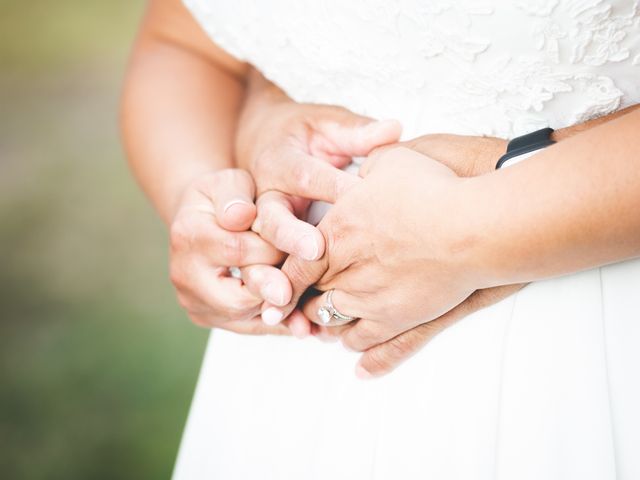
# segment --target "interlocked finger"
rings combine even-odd
[[[296,217],[295,213],[294,198],[288,195],[275,191],[269,191],[260,196],[257,202],[258,214],[252,228],[256,232],[265,240],[279,250],[297,256],[306,260],[316,260],[324,254],[325,243],[324,238],[318,229]]]

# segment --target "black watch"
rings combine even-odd
[[[545,128],[540,130],[512,139],[508,144],[506,153],[499,159],[496,165],[497,169],[512,165],[533,155],[539,150],[547,147],[557,142],[550,138],[555,129],[549,128]]]

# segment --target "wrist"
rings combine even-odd
[[[495,171],[498,160],[503,156],[507,149],[508,141],[503,139],[491,137],[486,137],[486,141],[483,142],[481,150],[477,153],[473,163],[472,174],[468,176],[476,177]]]
[[[464,287],[472,291],[484,288],[490,284],[494,275],[494,268],[490,242],[486,229],[491,213],[490,209],[478,204],[478,202],[486,202],[485,191],[481,179],[490,175],[483,175],[476,177],[458,178],[455,186],[451,188],[452,194],[449,198],[447,212],[441,222],[449,227],[444,231],[444,244],[448,247],[440,253],[447,261],[449,270],[460,273],[459,278],[464,279]],[[425,232],[426,238],[433,236],[434,232],[432,226]]]
[[[248,76],[247,87],[245,93],[245,109],[250,109],[255,106],[269,105],[284,102],[291,102],[292,100],[288,97],[284,91],[268,80],[257,70],[252,69]]]
[[[260,144],[260,133],[265,126],[272,125],[274,121],[282,121],[282,109],[278,112],[274,112],[274,108],[293,102],[284,92],[266,79],[257,70],[252,70],[249,75],[244,102],[238,122],[235,141],[235,153],[237,166],[252,171],[252,160],[256,157],[255,153]]]
[[[508,223],[504,222],[504,212],[495,206],[500,206],[502,194],[499,190],[503,183],[495,182],[495,175],[482,175],[461,180],[458,190],[456,205],[456,216],[459,220],[453,232],[450,253],[456,268],[463,272],[473,290],[477,290],[511,283],[512,263],[504,256],[515,252],[505,252],[504,247],[511,235]]]

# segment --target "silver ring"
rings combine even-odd
[[[323,325],[338,324],[344,324],[349,323],[358,319],[358,317],[354,317],[342,314],[334,307],[332,299],[334,289],[330,289],[327,293],[325,304],[318,309],[317,314]]]

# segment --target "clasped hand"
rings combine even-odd
[[[459,254],[464,251],[463,212],[469,212],[462,193],[466,178],[490,171],[505,142],[493,138],[428,135],[399,145],[400,125],[395,121],[377,122],[337,107],[296,104],[289,100],[277,100],[244,115],[237,137],[237,169],[214,172],[187,189],[172,228],[172,278],[183,306],[196,323],[248,333],[292,333],[301,338],[312,332],[321,337],[339,338],[350,350],[364,351],[356,371],[362,377],[385,374],[418,350],[437,333],[459,319],[520,289],[518,285],[476,291],[472,273],[467,270]],[[335,289],[333,301],[342,313],[360,318],[346,326],[329,328],[317,325],[317,310],[326,297],[316,296],[299,303],[301,296],[311,285],[321,290]],[[304,221],[312,199],[335,203],[317,228]],[[358,176],[340,170],[354,157],[369,155]],[[242,281],[225,275],[228,266],[241,267]],[[278,271],[283,252],[290,255]],[[261,313],[263,328],[255,316]]]

